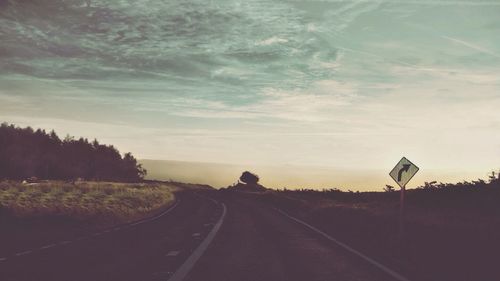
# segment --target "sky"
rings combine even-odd
[[[415,1],[407,0],[394,1],[184,0],[64,0],[0,0],[0,120],[23,126],[40,127],[113,144],[122,152],[130,151],[138,158],[222,163],[255,166],[302,166],[358,170],[379,169],[388,173],[401,157],[405,156],[421,167],[421,181],[428,180],[424,171],[447,171],[444,180],[457,181],[467,178],[485,177],[487,172],[500,166],[500,1],[472,0]]]

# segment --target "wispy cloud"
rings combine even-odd
[[[426,167],[489,167],[498,161],[490,150],[500,147],[498,116],[500,83],[496,29],[500,24],[498,1],[343,1],[235,1],[169,1],[145,0],[141,1],[95,1],[90,9],[73,1],[63,2],[66,12],[56,17],[45,16],[59,10],[60,6],[49,4],[42,6],[35,0],[10,6],[11,0],[0,13],[0,118],[6,121],[47,128],[80,136],[96,137],[141,157],[203,161],[318,164],[330,166],[369,167],[389,165],[404,152]]]
[[[493,1],[474,0],[468,1],[443,0],[430,1],[426,0],[419,1],[410,0],[326,0],[326,2],[333,3],[352,3],[350,6],[354,6],[352,4],[367,3],[383,3],[403,5],[431,6],[500,6],[500,3]]]
[[[442,38],[449,40],[469,48],[480,52],[484,54],[487,54],[492,56],[496,58],[500,58],[500,54],[498,54],[486,48],[481,46],[474,43],[469,42],[459,39],[447,36],[442,36]]]
[[[219,102],[208,102],[204,100],[180,99],[181,104],[173,114],[181,116],[186,116],[202,118],[235,118],[240,119],[273,118],[287,120],[310,122],[324,121],[329,119],[328,112],[342,106],[346,106],[353,102],[356,98],[357,89],[358,85],[349,82],[341,82],[334,80],[322,80],[316,82],[308,89],[294,89],[288,90],[277,88],[264,88],[258,96],[256,100],[248,104],[240,105],[232,105]],[[196,103],[200,106],[195,107]]]

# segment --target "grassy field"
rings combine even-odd
[[[137,219],[151,214],[170,205],[174,200],[174,192],[178,187],[162,183],[138,183],[134,184],[103,182],[79,182],[71,183],[59,181],[48,181],[32,184],[25,184],[14,181],[2,181],[0,185],[0,212],[14,217],[65,217],[75,219],[85,219],[108,220],[125,222]]]

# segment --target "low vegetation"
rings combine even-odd
[[[500,270],[494,263],[500,249],[498,238],[500,234],[500,179],[497,173],[492,173],[489,179],[449,184],[430,182],[416,189],[408,190],[406,194],[405,224],[403,237],[399,231],[399,192],[387,187],[385,192],[346,192],[336,189],[330,189],[321,191],[308,189],[298,190],[285,190],[248,194],[260,201],[267,202],[283,210],[312,224],[340,240],[396,269],[416,280],[447,280],[451,281],[480,280],[492,280],[491,276],[500,276]]]
[[[138,183],[80,182],[44,181],[37,183],[23,183],[15,181],[2,181],[0,185],[0,213],[8,213],[18,217],[40,217],[55,216],[79,219],[87,219],[129,221],[149,215],[173,203],[176,186],[159,183]]]

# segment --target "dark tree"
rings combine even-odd
[[[496,184],[494,183],[499,183],[500,181],[500,172],[496,173],[498,172],[492,171],[490,175],[489,176],[489,183]]]
[[[91,144],[87,139],[81,138],[77,140],[73,137],[67,135],[62,141],[53,130],[49,134],[40,129],[34,131],[31,127],[21,128],[3,122],[0,126],[0,179],[25,179],[31,177],[36,177],[42,179],[62,179],[66,180],[80,178],[91,180],[124,181],[132,182],[142,180],[147,173],[130,153],[126,153],[123,158],[117,149],[112,146],[102,145],[95,139]]]
[[[393,192],[395,191],[395,187],[390,185],[386,185],[386,187],[384,189],[385,192]]]
[[[252,173],[248,171],[244,171],[240,177],[240,181],[241,181],[247,184],[252,184],[254,185],[258,183],[259,179],[259,177],[255,174]]]

